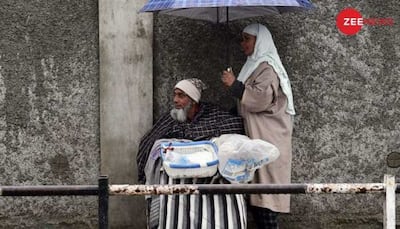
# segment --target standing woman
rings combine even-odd
[[[222,77],[223,84],[228,87],[232,95],[238,99],[238,112],[243,117],[247,135],[252,139],[261,139],[269,142],[275,145],[280,151],[280,157],[275,161],[258,169],[253,179],[253,183],[269,184],[289,184],[291,180],[292,140],[292,132],[293,126],[292,117],[295,113],[291,88],[289,79],[285,69],[282,64],[272,38],[272,35],[266,27],[260,24],[253,24],[246,26],[242,33],[242,40],[241,44],[243,51],[247,57],[247,61],[242,68],[237,79],[234,75],[232,71],[224,71]],[[278,194],[279,195],[257,194],[251,194],[249,201],[249,207],[258,228],[278,228],[277,217],[278,213],[288,213],[290,210],[290,195]]]

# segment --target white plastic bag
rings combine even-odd
[[[223,177],[232,183],[245,183],[249,182],[253,179],[254,173],[260,167],[276,160],[280,154],[276,146],[266,141],[258,139],[250,139],[246,136],[237,134],[226,134],[212,140],[218,145],[218,155],[219,161],[218,170]]]

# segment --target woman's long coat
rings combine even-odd
[[[245,82],[245,89],[239,105],[239,112],[244,119],[246,134],[253,139],[261,139],[269,142],[275,145],[280,151],[280,156],[276,161],[272,162],[257,170],[254,178],[253,183],[272,184],[289,184],[291,181],[292,139],[292,120],[290,115],[286,113],[287,99],[283,93],[279,85],[279,79],[272,67],[265,62],[262,62]],[[278,194],[271,195],[265,194],[254,194],[250,196],[250,205],[266,208],[278,212],[290,212],[290,195]]]

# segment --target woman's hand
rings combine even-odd
[[[221,78],[222,82],[225,86],[229,87],[233,84],[236,79],[236,78],[233,73],[232,71],[228,70],[224,70]]]

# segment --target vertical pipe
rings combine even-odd
[[[389,175],[385,174],[384,179],[385,186],[386,192],[386,198],[384,210],[384,228],[387,229],[395,229],[396,227],[396,206],[395,195],[396,187],[395,178],[393,175]]]
[[[98,182],[98,187],[99,185],[98,192],[98,209],[99,225],[99,229],[107,229],[108,227],[108,196],[109,198],[108,189],[108,176],[100,176]]]

